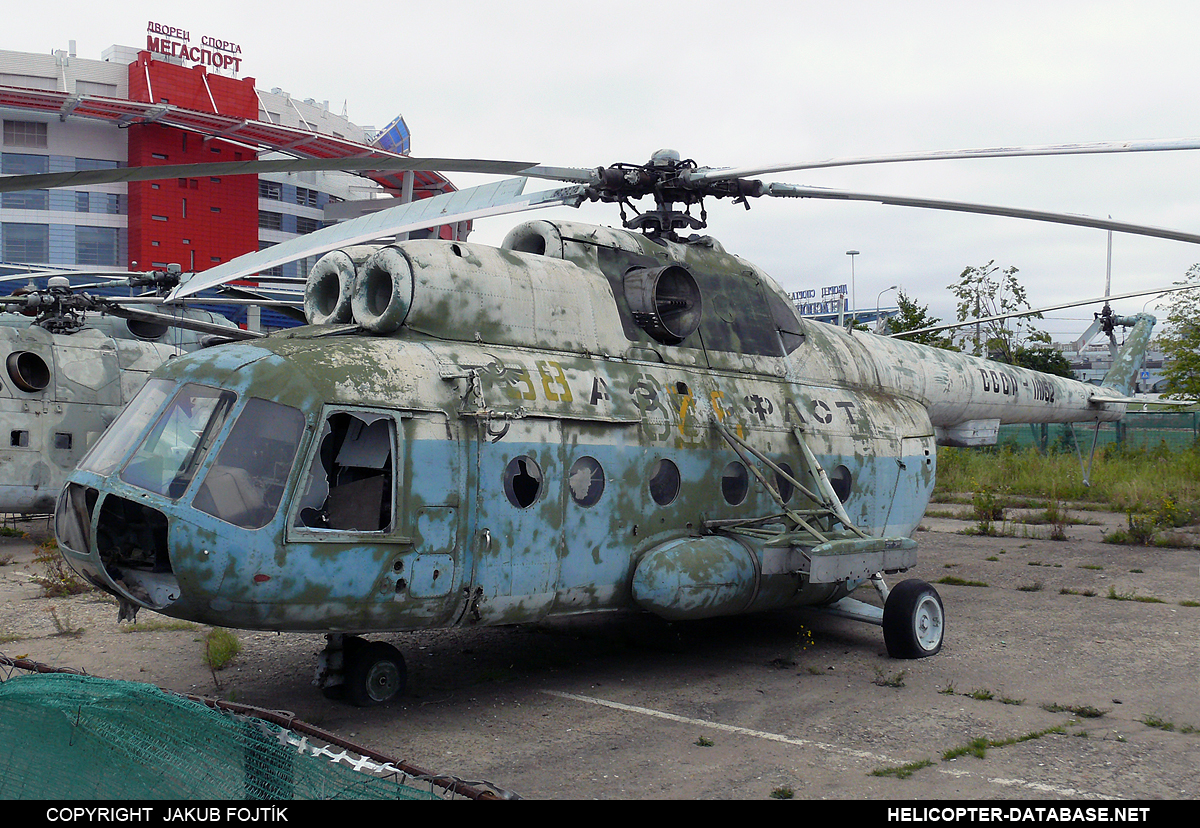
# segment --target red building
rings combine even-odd
[[[131,262],[179,262],[185,271],[200,270],[259,248],[258,181],[256,176],[243,176],[182,178],[156,182],[136,182],[128,185],[128,256]],[[204,66],[185,67],[153,59],[150,53],[143,51],[129,68],[129,99],[146,103],[167,103],[179,108],[201,112],[206,110],[240,119],[257,120],[258,107],[253,78],[235,79],[207,72]],[[168,126],[133,123],[128,129],[128,166],[143,166],[248,160],[256,154],[239,144]]]

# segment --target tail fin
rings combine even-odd
[[[1152,315],[1141,313],[1133,317],[1121,317],[1114,320],[1115,324],[1132,325],[1133,329],[1115,358],[1104,378],[1100,386],[1115,390],[1127,396],[1133,393],[1138,374],[1143,365],[1156,319]]]

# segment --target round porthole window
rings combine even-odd
[[[576,460],[569,471],[568,482],[569,491],[573,501],[579,506],[588,507],[595,505],[600,499],[605,487],[604,472],[599,462],[590,456],[584,456]]]
[[[660,459],[652,465],[649,483],[649,489],[654,502],[661,506],[667,505],[674,501],[680,491],[680,474],[678,468],[672,461],[665,459]]]
[[[836,494],[841,502],[845,503],[848,499],[850,495],[852,486],[852,478],[851,473],[847,467],[843,465],[839,465],[829,473],[829,480]]]
[[[746,467],[740,462],[732,461],[725,468],[722,474],[721,484],[722,494],[726,502],[731,505],[739,505],[745,500],[749,486],[749,474]]]
[[[512,459],[505,468],[503,483],[506,496],[513,505],[519,508],[527,508],[537,500],[541,493],[543,481],[542,471],[534,459],[524,455]]]
[[[790,501],[795,490],[793,484],[785,476],[776,473],[775,480],[777,490],[783,502],[786,503]],[[785,463],[780,463],[779,467],[788,477],[795,478],[795,475],[791,467]]]

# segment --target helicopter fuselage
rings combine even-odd
[[[707,238],[691,244],[653,241],[635,234],[566,223],[533,222],[514,231],[501,249],[433,240],[398,243],[373,253],[374,272],[359,258],[354,321],[313,326],[181,357],[163,366],[70,478],[55,520],[61,550],[75,569],[128,604],[214,625],[269,630],[360,632],[532,621],[554,615],[635,609],[686,620],[837,601],[874,573],[903,571],[915,564],[914,532],[934,489],[937,444],[960,440],[979,423],[1117,420],[1124,406],[1097,403],[1093,386],[957,354],[800,319],[777,284]]]
[[[0,514],[52,513],[66,478],[86,452],[125,407],[155,369],[179,354],[202,347],[200,338],[188,332],[169,330],[164,326],[130,323],[123,319],[93,314],[68,331],[53,331],[18,313],[0,313],[0,359],[5,367],[0,382]],[[213,313],[181,308],[175,313],[216,323]]]

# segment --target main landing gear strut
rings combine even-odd
[[[365,640],[361,637],[332,632],[326,636],[328,643],[320,655],[317,673],[314,683],[320,687],[327,698],[345,700],[356,706],[365,707],[380,705],[393,700],[403,693],[408,678],[404,656],[393,646],[385,642]]]

